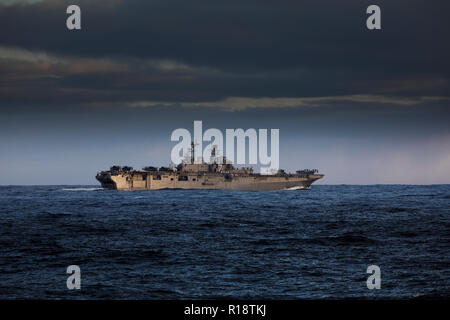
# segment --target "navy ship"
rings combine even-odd
[[[192,148],[190,161],[185,161],[176,167],[146,167],[141,170],[135,170],[131,167],[125,166],[112,166],[109,170],[100,172],[96,175],[96,179],[101,183],[102,188],[117,190],[148,190],[171,189],[217,189],[240,190],[272,190],[295,189],[309,189],[312,183],[319,179],[323,178],[324,174],[319,174],[317,169],[309,169],[296,171],[296,173],[287,173],[283,170],[279,170],[275,173],[271,175],[265,175],[253,172],[253,168],[235,168],[224,156],[219,159],[214,159],[215,152],[214,148],[211,155],[214,160],[212,163],[194,162],[194,148]]]

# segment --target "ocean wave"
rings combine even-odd
[[[94,187],[90,188],[63,188],[59,190],[61,191],[89,191],[104,190],[103,188],[97,188]]]
[[[295,186],[293,187],[288,188],[282,190],[285,190],[283,191],[298,190],[307,190],[311,189],[309,187],[299,186]]]

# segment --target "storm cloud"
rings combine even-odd
[[[189,1],[77,1],[82,10],[82,30],[73,32],[66,29],[65,25],[67,1],[44,0],[40,1],[16,1],[0,9],[0,40],[1,102],[45,104],[98,104],[119,103],[131,104],[146,101],[197,103],[221,101],[235,97],[246,98],[293,98],[359,95],[433,97],[448,96],[450,71],[449,60],[450,46],[447,39],[450,22],[447,16],[448,3],[443,1],[428,3],[421,1],[382,1],[378,3],[382,10],[382,30],[373,32],[365,28],[367,1],[233,1],[222,2],[197,0]]]

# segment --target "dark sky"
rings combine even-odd
[[[177,128],[192,129],[194,120],[203,120],[204,128],[280,128],[280,165],[291,171],[301,168],[318,168],[327,175],[322,184],[353,183],[450,183],[450,25],[448,1],[359,1],[230,0],[226,1],[136,0],[82,1],[40,0],[0,0],[0,184],[95,184],[94,173],[115,164],[129,164],[138,168],[148,164],[165,165],[170,161],[170,133]],[[69,31],[66,27],[66,7],[77,3],[82,9],[82,31]],[[366,27],[366,9],[372,3],[381,7],[382,30],[369,31]]]

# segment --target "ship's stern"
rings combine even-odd
[[[114,182],[111,176],[110,172],[104,171],[102,171],[96,175],[96,179],[101,183],[102,188],[107,189],[113,190],[117,190],[117,186],[116,182]]]

